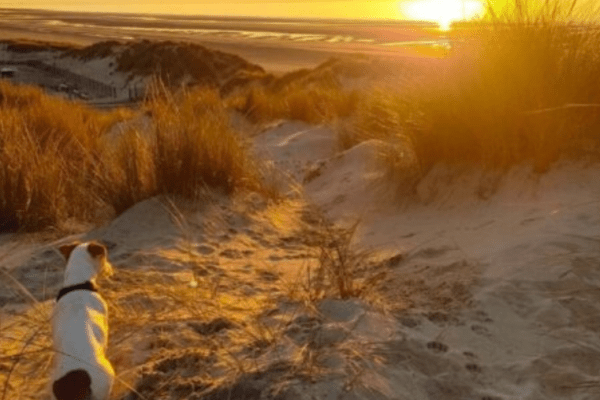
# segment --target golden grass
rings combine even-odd
[[[55,225],[67,219],[93,220],[100,209],[111,206],[118,214],[145,198],[164,193],[192,197],[203,187],[218,188],[229,194],[236,189],[262,190],[266,193],[273,195],[262,183],[258,166],[252,160],[237,133],[231,129],[226,111],[216,92],[204,90],[173,95],[162,89],[150,96],[144,107],[152,119],[153,128],[148,132],[129,131],[121,135],[105,135],[116,122],[133,118],[133,113],[122,110],[106,113],[102,113],[78,104],[47,96],[36,88],[18,87],[2,82],[0,86],[0,225],[0,231],[13,230],[37,230]]]
[[[429,61],[398,93],[387,90],[373,91],[361,96],[355,114],[338,131],[339,146],[344,150],[364,140],[379,139],[389,143],[398,155],[386,154],[386,163],[401,176],[407,172],[402,152],[417,163],[414,169],[422,177],[438,164],[454,167],[480,168],[501,171],[520,164],[530,165],[538,172],[545,172],[556,160],[567,159],[582,161],[597,160],[600,153],[600,91],[600,58],[597,53],[600,42],[600,34],[595,18],[597,10],[576,7],[577,1],[568,2],[550,1],[537,3],[524,0],[516,0],[501,11],[491,9],[488,18],[483,21],[461,25],[452,33],[454,45],[449,58]],[[412,185],[419,181],[411,178]]]
[[[12,230],[16,229],[33,230],[56,224],[58,220],[73,216],[87,219],[97,202],[90,188],[88,173],[98,161],[97,142],[100,135],[115,121],[123,117],[122,112],[102,114],[80,105],[49,97],[36,88],[16,87],[0,81],[0,216],[0,230]]]
[[[228,105],[238,109],[251,121],[255,123],[264,123],[282,119],[295,120],[318,124],[332,121],[349,116],[355,111],[359,95],[355,92],[348,92],[335,86],[327,85],[310,85],[306,86],[292,83],[279,90],[275,90],[260,86],[253,86],[243,93],[228,99]]]
[[[531,163],[538,172],[546,171],[552,163],[564,156],[577,157],[590,150],[598,151],[600,116],[597,112],[600,95],[596,89],[600,81],[600,59],[597,54],[600,36],[596,29],[576,30],[568,9],[556,0],[547,2],[548,6],[534,10],[532,2],[516,0],[512,8],[505,10],[503,14],[493,14],[490,22],[470,27],[473,38],[461,38],[450,57],[431,68],[425,81],[411,92],[407,99],[412,108],[411,114],[418,117],[417,124],[406,124],[404,131],[411,138],[424,173],[437,163],[460,164],[496,169],[503,169],[521,163]]]
[[[134,131],[128,132],[117,139],[115,146],[106,148],[101,179],[103,198],[120,213],[140,200],[159,194],[174,194],[192,198],[204,187],[216,188],[228,193],[243,189],[262,191],[266,187],[262,184],[260,169],[252,159],[238,134],[232,130],[224,105],[215,91],[204,89],[173,95],[158,84],[144,106],[146,113],[151,116],[153,128],[146,132]]]
[[[34,304],[31,309],[24,313],[13,317],[6,315],[0,314],[0,343],[2,350],[0,357],[0,375],[4,375],[5,379],[0,382],[0,400],[15,399],[40,398],[46,389],[47,379],[42,377],[49,376],[52,356],[52,346],[51,329],[48,317],[51,312],[51,303]]]

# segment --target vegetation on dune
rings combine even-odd
[[[242,188],[265,192],[258,165],[252,159],[238,134],[232,130],[224,105],[215,91],[206,89],[184,92],[174,95],[158,83],[144,106],[146,113],[152,116],[153,126],[148,132],[132,131],[120,136],[112,146],[105,147],[102,157],[104,161],[101,174],[99,194],[120,213],[140,200],[159,194],[172,194],[194,197],[203,186],[217,188],[229,193]]]
[[[333,121],[342,117],[347,117],[353,113],[358,102],[358,95],[355,91],[349,93],[337,87],[320,85],[306,86],[291,84],[278,91],[260,86],[252,86],[243,95],[235,97],[229,100],[230,106],[234,107],[254,123],[264,123],[280,119],[297,120],[316,124]]]
[[[574,15],[576,0],[566,3],[550,0],[539,6],[525,0],[515,0],[511,7],[500,12],[490,7],[487,20],[456,26],[453,35],[454,46],[449,58],[432,60],[415,75],[403,80],[403,90],[349,91],[342,86],[338,74],[355,75],[367,61],[359,58],[352,63],[329,61],[311,71],[301,71],[262,81],[252,78],[245,89],[218,93],[213,89],[197,89],[173,94],[163,87],[153,93],[143,107],[152,120],[150,131],[131,130],[108,141],[105,133],[117,120],[126,118],[123,112],[101,113],[79,105],[44,96],[39,90],[0,83],[0,230],[39,229],[70,217],[89,219],[99,204],[111,205],[118,213],[147,197],[162,193],[193,196],[204,184],[230,192],[240,188],[266,191],[257,163],[251,159],[237,134],[230,128],[228,111],[235,108],[253,122],[264,123],[279,119],[301,120],[310,123],[337,123],[341,148],[348,148],[364,140],[379,139],[391,144],[385,160],[396,177],[406,172],[408,155],[412,169],[411,186],[438,164],[502,171],[519,164],[530,164],[540,173],[560,158],[598,159],[600,118],[599,107],[600,59],[596,53],[600,38],[596,24],[587,24],[597,13],[590,8],[587,15]]]
[[[597,129],[600,125],[600,116],[594,108],[600,99],[596,89],[599,82],[600,60],[595,53],[600,39],[597,29],[577,29],[570,21],[568,10],[561,9],[560,3],[540,9],[534,15],[522,1],[516,0],[514,10],[501,15],[492,15],[491,25],[475,26],[475,37],[457,45],[454,55],[433,71],[429,81],[418,93],[414,102],[421,112],[423,124],[413,137],[418,157],[425,171],[438,162],[477,164],[493,168],[504,168],[523,162],[532,162],[537,171],[544,171],[561,156],[588,148],[591,141],[598,145]],[[586,105],[574,107],[568,105]]]
[[[349,117],[355,113],[359,100],[360,94],[358,90],[346,90],[341,82],[346,79],[357,79],[375,75],[379,71],[372,64],[370,60],[363,56],[331,58],[313,69],[302,69],[284,74],[278,77],[269,76],[260,80],[248,80],[245,87],[231,94],[226,90],[226,103],[228,107],[238,110],[252,122],[259,124],[285,119],[302,121],[310,123],[329,123]]]
[[[259,66],[248,62],[239,56],[208,49],[200,45],[189,43],[177,43],[168,41],[156,42],[144,40],[125,45],[116,48],[116,60],[117,70],[139,76],[158,76],[163,81],[169,84],[176,85],[184,83],[186,79],[193,83],[207,86],[220,87],[224,80],[239,72],[254,73],[258,75],[265,75],[264,70]]]
[[[217,93],[207,90],[188,92],[176,97],[164,91],[150,97],[145,107],[153,119],[153,130],[146,132],[131,130],[120,135],[107,135],[109,128],[119,121],[133,118],[133,112],[120,110],[104,114],[81,105],[48,96],[35,88],[17,87],[5,82],[0,82],[0,231],[37,230],[53,226],[70,218],[86,221],[97,219],[98,211],[111,205],[118,214],[142,199],[165,193],[192,197],[203,187],[219,188],[227,192],[242,188],[267,191],[261,181],[259,168],[251,159],[237,134],[230,129],[228,116]]]
[[[579,159],[583,157],[597,157],[600,143],[597,131],[600,126],[600,95],[597,89],[600,77],[600,58],[596,55],[600,39],[596,25],[581,25],[585,17],[591,21],[597,13],[588,8],[589,16],[574,15],[576,1],[565,3],[550,0],[538,7],[532,1],[516,0],[511,6],[499,13],[490,8],[488,19],[456,30],[453,50],[448,58],[431,62],[430,67],[421,71],[420,79],[412,81],[398,94],[381,93],[364,99],[354,120],[353,130],[341,137],[347,146],[366,138],[378,137],[387,141],[401,139],[415,150],[422,176],[438,164],[461,166],[478,166],[488,169],[503,170],[517,164],[529,163],[539,172],[546,171],[552,163],[563,157]]]
[[[515,0],[501,11],[488,4],[488,15],[481,21],[456,25],[452,34],[453,48],[448,57],[421,63],[418,71],[403,81],[402,89],[397,91],[388,89],[353,92],[343,89],[332,68],[336,63],[326,63],[311,71],[298,71],[282,77],[265,86],[254,86],[233,100],[232,104],[255,122],[261,123],[277,119],[295,119],[313,123],[325,123],[342,120],[338,133],[340,148],[347,149],[364,140],[379,139],[389,143],[392,150],[385,158],[390,169],[398,168],[405,172],[407,163],[399,161],[399,154],[409,154],[417,163],[418,174],[423,177],[435,166],[441,164],[458,167],[480,167],[487,170],[502,171],[519,164],[531,164],[536,172],[544,172],[555,162],[563,158],[586,160],[597,158],[600,147],[599,81],[600,61],[596,50],[600,42],[600,32],[594,19],[598,13],[596,9],[581,7],[577,0],[566,2],[551,0],[539,3],[525,0]]]
[[[73,216],[86,219],[94,213],[94,208],[98,205],[94,194],[88,190],[90,177],[89,173],[98,162],[97,143],[100,135],[115,121],[124,117],[123,112],[102,114],[82,106],[44,95],[39,89],[13,86],[5,82],[0,83],[0,230],[26,229],[31,230],[53,225],[58,221]]]

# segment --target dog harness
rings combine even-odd
[[[60,298],[69,293],[73,291],[80,290],[87,290],[91,291],[96,292],[98,291],[96,287],[92,282],[88,281],[85,282],[77,285],[75,285],[66,287],[61,289],[58,294],[56,300],[57,303],[60,299]]]

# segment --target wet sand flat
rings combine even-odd
[[[337,54],[358,53],[392,58],[423,55],[419,47],[430,46],[440,40],[444,41],[443,35],[432,24],[382,21],[367,24],[349,21],[326,20],[300,21],[287,20],[213,17],[190,17],[102,14],[15,10],[0,9],[0,39],[24,39],[46,41],[57,41],[82,45],[88,45],[98,41],[111,40],[127,41],[144,39],[185,41],[201,44],[213,49],[236,54],[273,72],[282,72],[300,68],[311,68]]]

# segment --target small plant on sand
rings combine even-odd
[[[330,223],[320,215],[317,219],[318,228],[312,230],[308,233],[311,237],[310,241],[315,250],[314,258],[316,265],[307,264],[305,271],[305,275],[301,277],[299,285],[291,285],[289,295],[293,298],[299,296],[310,303],[329,297],[342,299],[355,298],[360,298],[375,302],[380,301],[375,289],[380,281],[386,278],[386,273],[374,273],[368,270],[369,260],[371,253],[366,250],[357,249],[353,239],[360,223],[360,219],[348,227],[340,228]]]

